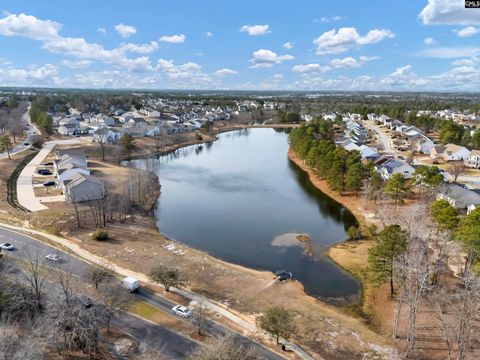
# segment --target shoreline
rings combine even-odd
[[[329,258],[340,270],[345,272],[353,279],[358,282],[359,290],[355,295],[330,298],[312,295],[308,292],[300,281],[296,281],[297,285],[300,286],[304,294],[325,303],[339,308],[352,305],[363,305],[363,300],[364,292],[362,279],[356,275],[329,255],[329,250],[332,248],[348,242],[348,238],[331,244],[324,250],[323,254]],[[270,125],[237,125],[215,131],[211,133],[214,138],[209,140],[192,141],[172,146],[169,149],[158,152],[153,152],[143,155],[130,157],[127,161],[134,159],[145,158],[149,156],[163,156],[185,147],[213,142],[219,139],[217,135],[224,133],[252,128],[293,128],[299,126],[299,124],[272,124]],[[196,248],[170,237],[158,228],[155,215],[152,215],[154,229],[163,237],[168,240],[199,253],[210,257],[222,264],[227,265],[252,274],[269,274],[274,275],[273,271],[257,268],[244,266],[240,264],[227,261],[216,256],[203,249]],[[309,179],[316,188],[341,205],[347,208],[353,215],[360,225],[359,217],[360,215],[344,204],[335,193],[329,190],[325,180],[324,182],[328,192],[324,187],[320,187],[315,183],[319,180],[312,171],[306,168],[290,148],[288,149],[288,158],[309,175]],[[122,164],[121,166],[129,167]]]

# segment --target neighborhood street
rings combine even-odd
[[[377,126],[366,122],[364,122],[365,127],[372,131],[374,131],[378,136],[378,138],[380,142],[381,143],[385,154],[395,154],[395,151],[392,149],[389,136],[383,132],[384,131]]]
[[[191,340],[181,336],[159,325],[154,325],[130,315],[131,316],[123,316],[116,320],[123,327],[127,328],[127,332],[141,341],[154,344],[163,349],[169,349],[172,355],[172,359],[184,358],[178,356],[178,352],[184,352],[183,356],[196,344]],[[10,252],[2,251],[8,256],[13,256],[19,258],[24,258],[37,252],[42,259],[48,254],[53,253],[60,255],[61,259],[68,265],[68,271],[78,276],[83,276],[90,265],[79,258],[52,247],[45,243],[28,236],[0,227],[0,243],[7,242],[12,243],[16,249]],[[260,345],[249,338],[236,333],[222,325],[213,321],[209,321],[208,328],[208,332],[213,335],[232,335],[239,344],[256,347],[265,359],[285,359],[282,356]],[[175,304],[169,300],[159,296],[145,289],[142,289],[135,295],[138,299],[146,302],[173,316],[171,309]]]

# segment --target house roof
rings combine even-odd
[[[455,184],[445,184],[443,190],[441,191],[442,195],[455,200],[455,207],[465,207],[472,204],[476,205],[480,204],[480,194],[477,193],[471,190]]]
[[[449,144],[445,145],[445,152],[446,150],[447,154],[451,154],[462,150],[464,150],[462,149],[469,150],[464,147],[454,144]]]

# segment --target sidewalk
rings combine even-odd
[[[145,274],[126,269],[115,264],[106,259],[93,254],[74,243],[64,238],[46,233],[36,230],[24,228],[0,222],[0,226],[7,229],[44,237],[67,248],[84,260],[102,267],[106,267],[117,273],[127,277],[133,277],[144,283],[156,286],[160,284],[151,281]],[[249,322],[241,318],[219,304],[212,300],[200,295],[184,290],[172,288],[171,292],[175,292],[190,300],[198,302],[209,309],[219,313],[233,322],[249,333],[261,332],[254,323]],[[285,344],[286,348],[296,353],[301,359],[308,360],[315,360],[299,346],[280,338],[282,344]],[[156,295],[161,297],[160,293]]]

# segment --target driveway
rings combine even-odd
[[[19,204],[25,208],[33,212],[47,209],[47,207],[40,202],[41,198],[35,197],[33,186],[33,177],[37,168],[44,160],[55,146],[56,145],[75,145],[81,143],[77,140],[73,139],[71,140],[63,140],[46,142],[41,150],[26,166],[19,175],[17,182],[17,199]],[[54,200],[58,202],[63,200]]]

